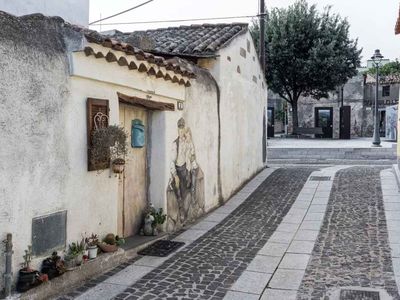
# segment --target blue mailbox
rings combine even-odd
[[[140,148],[144,147],[145,143],[145,126],[144,126],[142,121],[138,119],[136,119],[132,121],[131,135],[131,146],[134,148]]]

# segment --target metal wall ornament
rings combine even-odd
[[[106,128],[108,125],[108,119],[109,119],[107,115],[101,112],[97,112],[99,113],[96,113],[93,119],[94,119],[94,123],[95,127],[96,130],[102,128]]]

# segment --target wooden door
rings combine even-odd
[[[267,136],[270,137],[274,137],[274,120],[275,122],[274,108],[272,107],[268,107],[267,113],[268,111],[267,118],[268,125]]]
[[[344,106],[340,108],[340,139],[350,139],[351,137],[351,107],[349,106]]]
[[[123,177],[120,181],[119,191],[118,234],[127,237],[137,234],[142,224],[143,213],[147,205],[147,148],[148,142],[147,140],[148,112],[144,109],[120,103],[120,121],[125,130],[128,134],[128,153],[126,156],[126,163]],[[131,143],[132,137],[132,120],[141,120],[145,129],[145,145],[141,148],[133,148]]]
[[[316,137],[323,138],[332,138],[333,136],[333,108],[329,108],[317,107],[319,108],[315,108],[315,127],[321,127],[323,131],[323,135],[316,135]]]

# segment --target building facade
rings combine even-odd
[[[330,127],[324,134],[323,138],[328,138],[339,139],[341,136],[341,127],[345,123],[350,138],[363,137],[371,137],[373,134],[373,107],[375,100],[375,79],[368,75],[359,74],[348,81],[345,85],[330,93],[328,98],[322,98],[318,100],[311,97],[300,97],[298,104],[298,111],[299,127],[309,128],[318,127]],[[397,81],[389,80],[382,78],[379,87],[379,101],[380,133],[381,137],[390,140],[395,141],[397,137],[397,109],[400,85]],[[275,100],[270,102],[269,110],[280,111],[285,105],[285,101],[270,91],[270,98]],[[283,110],[288,116],[289,130],[291,133],[291,112]],[[344,107],[347,112],[346,118],[341,121],[341,108]],[[283,133],[282,126],[275,126],[275,133]],[[275,123],[283,122],[278,118],[275,112]]]
[[[137,234],[141,226],[145,209],[151,203],[157,208],[163,208],[168,216],[165,230],[174,231],[195,220],[208,211],[222,204],[245,182],[264,167],[262,152],[263,114],[266,103],[265,84],[247,28],[237,35],[233,34],[212,58],[201,58],[196,65],[191,58],[185,59],[172,55],[155,55],[116,38],[110,38],[89,30],[66,23],[61,19],[37,15],[17,17],[1,12],[0,52],[7,53],[0,58],[5,77],[0,83],[1,103],[1,122],[0,181],[2,188],[2,205],[0,209],[0,238],[4,240],[6,233],[12,233],[14,246],[13,265],[15,275],[27,245],[32,245],[34,267],[38,267],[43,259],[54,251],[63,251],[68,244],[81,239],[84,234],[97,233],[101,237],[110,232],[128,237]],[[107,166],[98,170],[91,166],[89,149],[93,132],[100,127],[116,124],[127,132],[129,142],[124,174],[117,176]],[[141,146],[137,146],[134,142],[136,124],[142,128]],[[219,39],[223,30],[211,37],[210,45]],[[0,269],[4,268],[4,256],[0,256]]]

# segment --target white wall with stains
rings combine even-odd
[[[222,195],[224,199],[228,199],[231,194],[247,180],[264,166],[262,156],[263,111],[267,104],[267,89],[263,80],[263,76],[251,34],[248,32],[237,37],[225,48],[221,49],[215,62],[205,61],[201,64],[208,68],[216,79],[220,88],[221,96],[220,110],[221,120],[221,171]]]
[[[19,16],[36,13],[41,13],[47,16],[59,16],[68,22],[87,27],[89,22],[89,0],[64,0],[60,1],[50,0],[0,0],[0,10],[7,12],[14,15]]]

